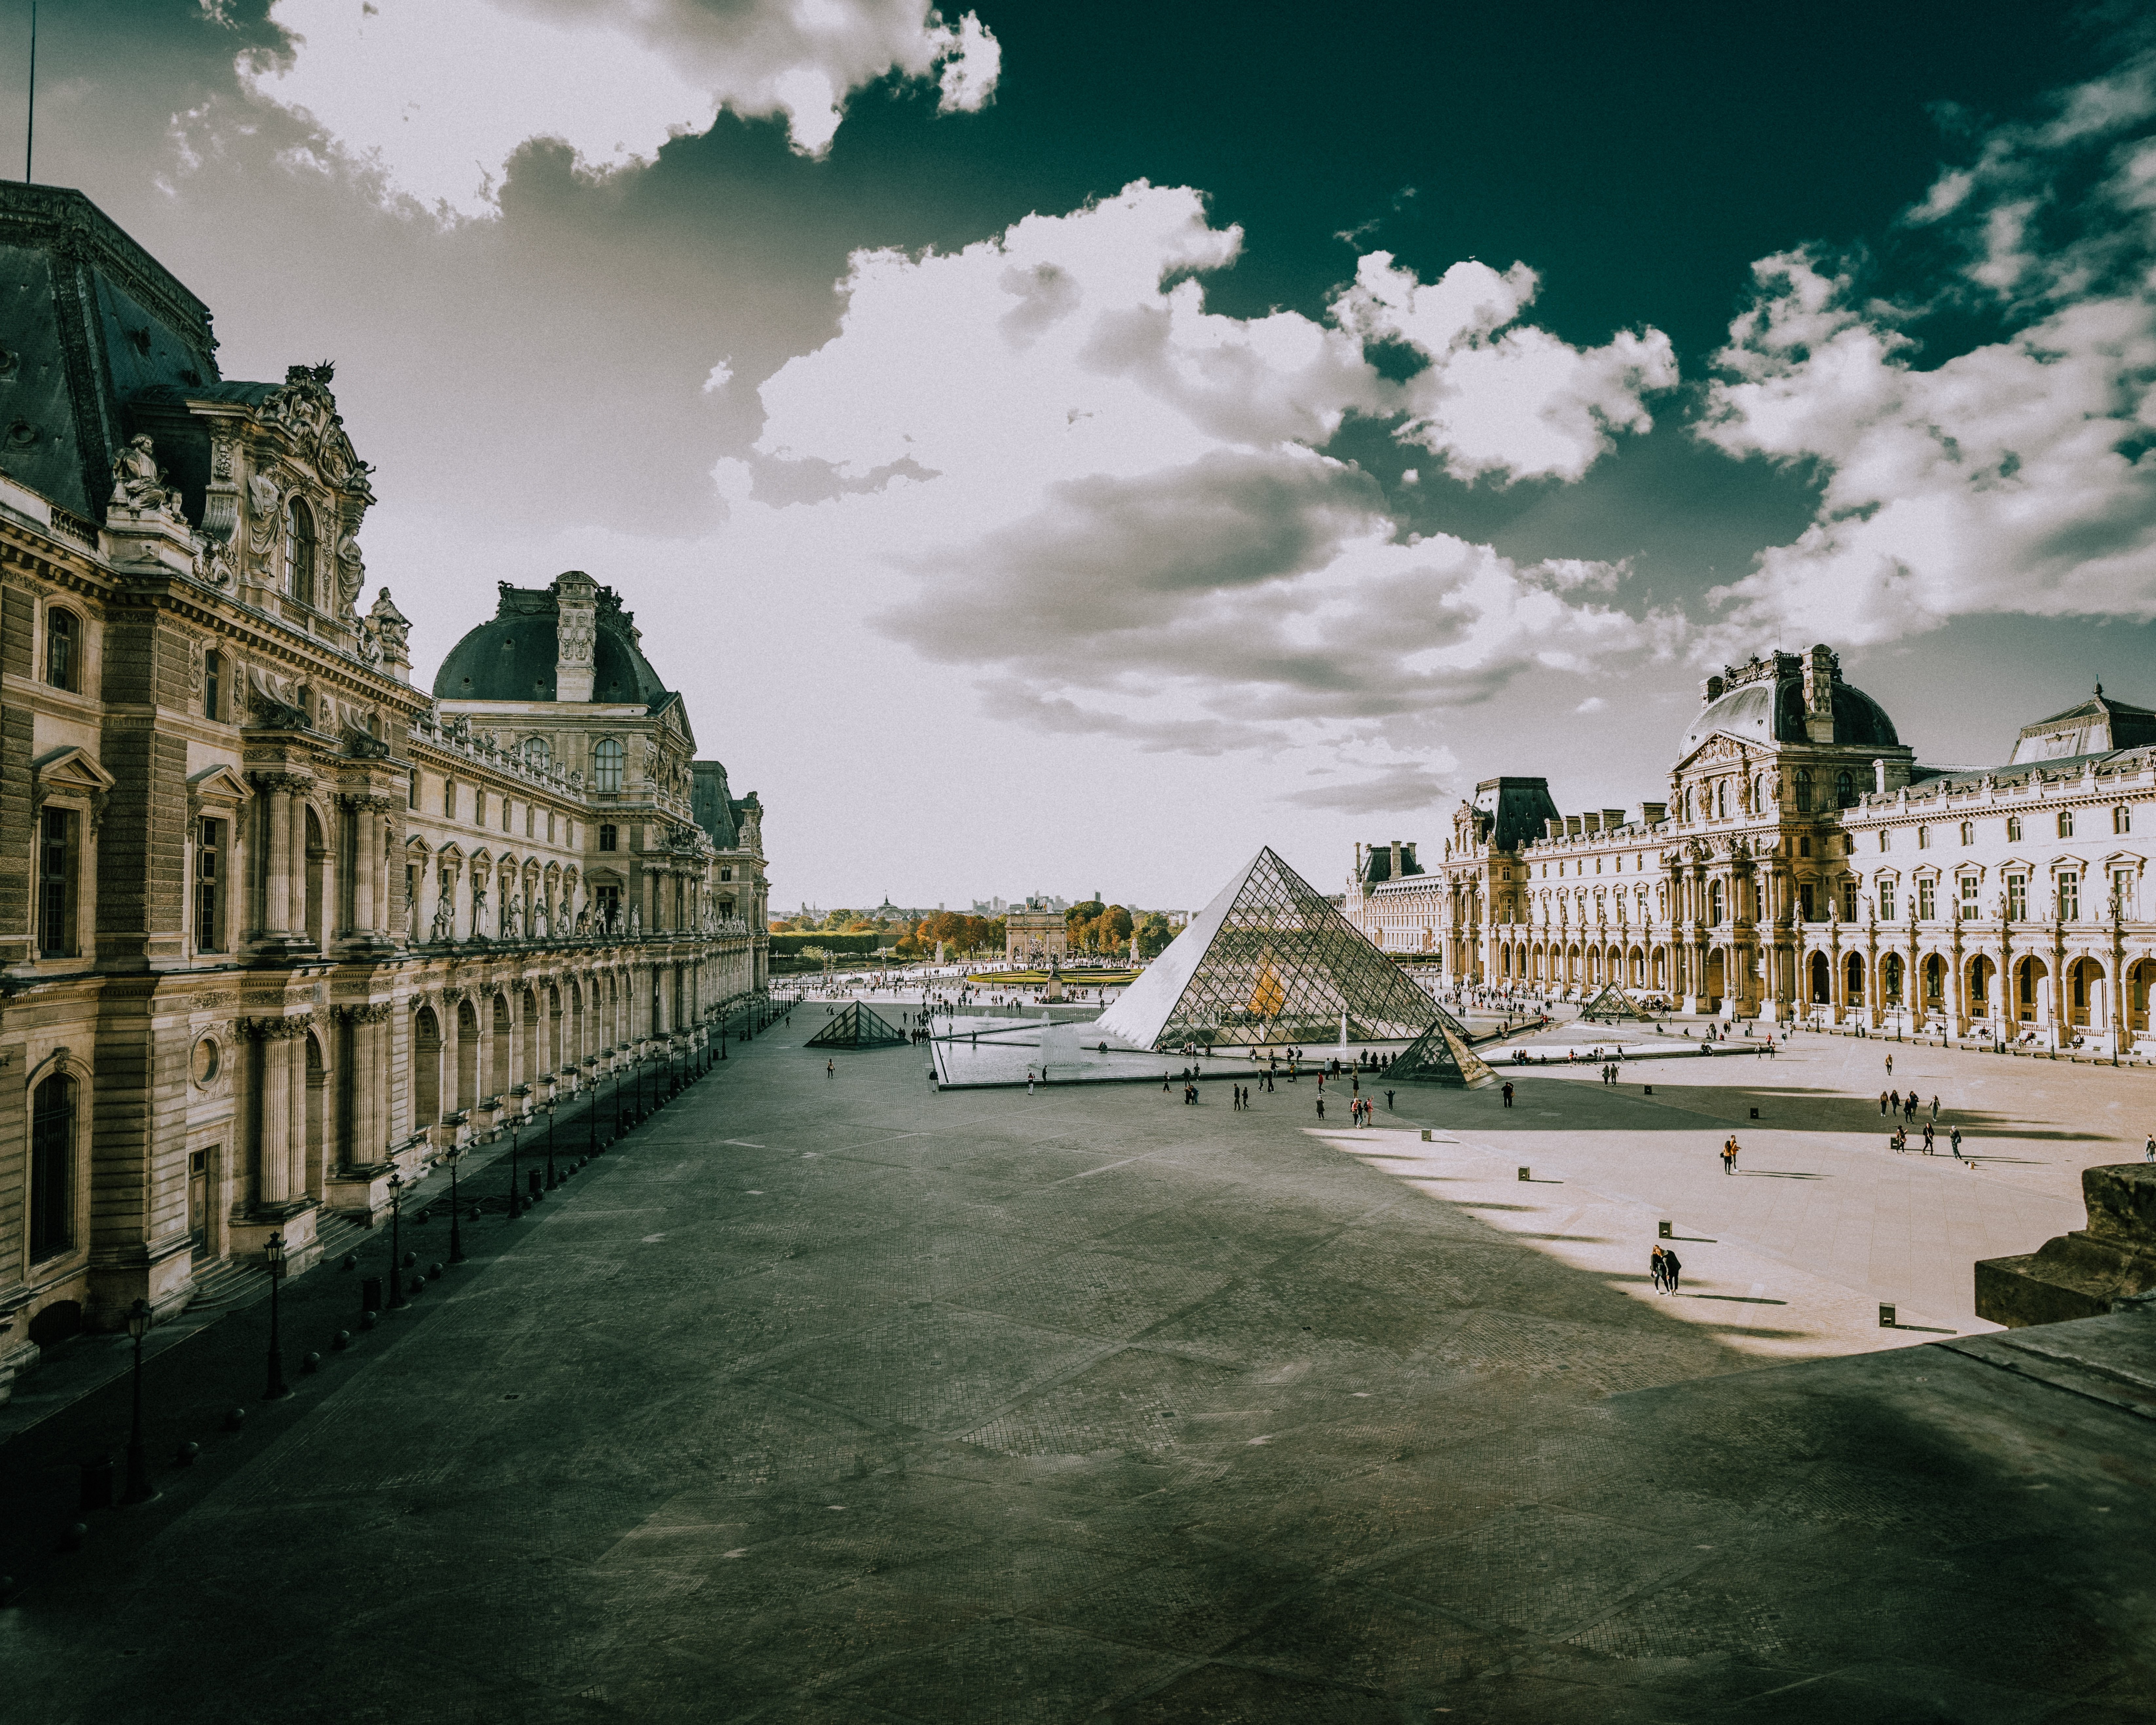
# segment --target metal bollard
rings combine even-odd
[[[1760,1117],[1759,1110],[1755,1106],[1749,1109],[1749,1117],[1753,1120],[1757,1120]]]
[[[1430,1129],[1425,1128],[1421,1131],[1421,1142],[1432,1142],[1432,1136]]]

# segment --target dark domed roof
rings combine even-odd
[[[445,659],[434,681],[433,694],[441,699],[528,701],[556,700],[557,609],[551,589],[516,589],[504,583],[496,617],[465,634]],[[654,709],[669,696],[657,673],[639,650],[631,615],[622,610],[611,592],[602,588],[598,608],[592,701],[609,704],[641,703]]]
[[[1800,677],[1768,677],[1738,685],[1709,702],[1691,721],[1681,743],[1678,757],[1682,760],[1717,732],[1759,742],[1805,742],[1804,685]],[[1852,747],[1899,747],[1899,737],[1886,711],[1867,694],[1837,679],[1832,685],[1835,744]]]

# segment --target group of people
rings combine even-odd
[[[1650,1276],[1656,1291],[1675,1294],[1678,1291],[1682,1266],[1675,1251],[1657,1245],[1653,1250],[1650,1258]]]

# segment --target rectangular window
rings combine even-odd
[[[1975,920],[1980,914],[1979,897],[1979,884],[1976,875],[1963,876],[1959,881],[1960,920]]]
[[[1917,883],[1918,913],[1920,920],[1931,921],[1936,917],[1936,881],[1925,878]]]
[[[2010,815],[2007,819],[2007,838],[2010,842],[2020,843],[2023,837],[2022,822],[2018,815]]]
[[[216,651],[209,651],[204,655],[204,717],[213,721],[221,720],[223,711],[221,693],[223,674],[222,655]]]
[[[225,824],[222,819],[205,818],[200,821],[197,849],[194,915],[194,943],[198,952],[217,952],[223,950],[221,921],[221,853]]]
[[[501,830],[506,833],[512,829],[512,808],[510,798],[505,794],[501,804]]]
[[[1858,884],[1855,877],[1844,877],[1841,882],[1841,916],[1843,921],[1854,923],[1857,919]]]
[[[1809,922],[1815,920],[1815,886],[1811,881],[1803,881],[1799,885],[1799,916],[1801,921]]]
[[[1881,879],[1877,884],[1877,913],[1880,920],[1892,922],[1896,916],[1896,883],[1889,879]]]
[[[549,810],[547,818],[547,840],[551,845],[556,841],[556,828],[557,816],[555,811]]]
[[[1917,846],[1920,850],[1929,849],[1929,834],[1928,827],[1920,826],[1917,830]]]
[[[2074,820],[2072,812],[2069,810],[2061,810],[2057,816],[2057,835],[2061,838],[2071,838],[2074,836]]]
[[[593,888],[593,897],[598,908],[601,922],[610,929],[619,917],[620,904],[620,887],[616,884],[601,884]]]
[[[420,773],[415,768],[411,773],[408,783],[408,808],[414,812],[421,809],[422,781]]]
[[[2124,919],[2135,920],[2135,876],[2133,869],[2118,869],[2113,870],[2112,876],[2112,896],[2116,914]]]
[[[38,943],[40,954],[46,957],[66,956],[74,952],[73,843],[75,814],[64,809],[49,808],[43,812],[38,850]]]
[[[445,818],[454,820],[457,812],[458,788],[454,779],[445,781],[444,791],[443,812]]]
[[[2016,921],[2026,917],[2027,911],[2026,875],[2017,873],[2006,875],[2007,915]]]
[[[1891,850],[1891,832],[1882,829],[1877,833],[1878,849],[1881,853]]]
[[[74,1211],[72,1153],[74,1129],[74,1080],[55,1075],[39,1084],[33,1096],[31,1127],[29,1256],[35,1262],[64,1253],[72,1248]]]
[[[618,829],[614,824],[602,823],[598,829],[598,849],[603,852],[611,852],[618,850]]]
[[[2130,808],[2123,804],[2114,809],[2112,816],[2114,834],[2129,834],[2132,830],[2132,815]]]
[[[2062,921],[2074,921],[2079,918],[2079,879],[2077,874],[2069,871],[2059,875],[2057,884],[2058,917]]]

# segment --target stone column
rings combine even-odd
[[[289,795],[290,806],[286,822],[289,853],[287,872],[291,901],[289,926],[295,937],[304,940],[311,934],[308,920],[311,882],[307,853],[305,781],[292,780]],[[325,905],[325,925],[334,920],[334,905]]]
[[[352,901],[349,931],[357,935],[372,934],[375,927],[375,875],[376,823],[372,814],[372,799],[362,795],[347,795],[341,798],[352,827]]]
[[[291,929],[290,834],[292,811],[289,778],[282,774],[256,775],[255,783],[262,795],[263,819],[267,827],[264,849],[264,879],[261,927],[264,934],[274,937],[289,934]]]

